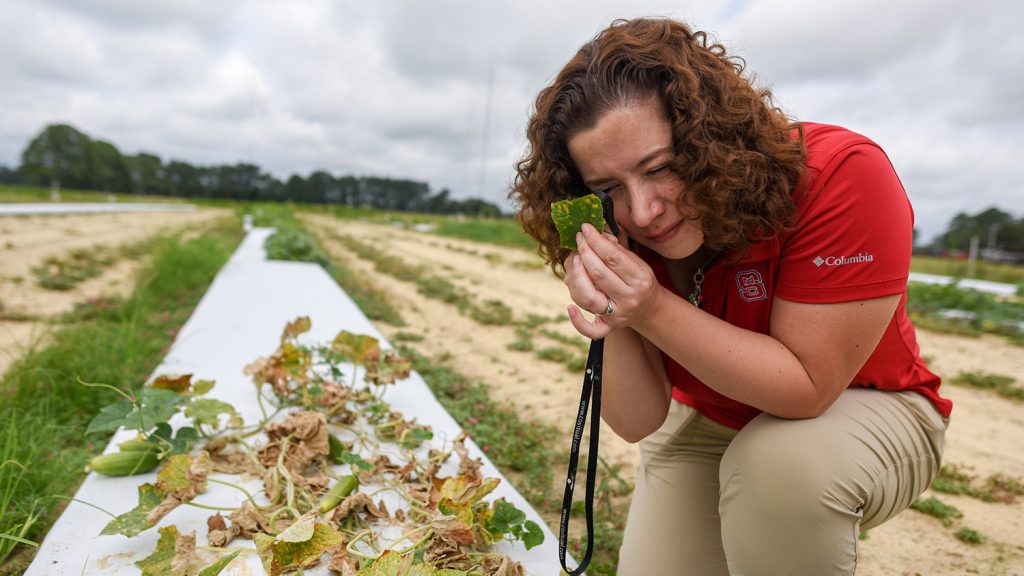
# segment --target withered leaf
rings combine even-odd
[[[293,340],[303,333],[308,332],[311,328],[311,320],[309,316],[301,316],[286,325],[285,329],[283,331],[280,339],[281,343],[291,340]]]
[[[316,523],[308,540],[297,542],[282,541],[262,533],[254,534],[254,540],[264,568],[270,576],[276,576],[286,571],[311,566],[317,563],[322,555],[328,550],[342,543],[344,539],[343,535],[332,527],[322,523]]]
[[[381,352],[378,340],[372,336],[366,335],[359,335],[346,331],[341,331],[335,338],[332,343],[332,349],[339,354],[354,361],[355,363],[367,366],[372,363],[376,363],[380,356]]]
[[[122,534],[126,536],[132,537],[153,526],[155,522],[149,523],[148,518],[150,514],[163,500],[166,494],[154,485],[146,483],[139,486],[138,491],[139,504],[134,509],[115,518],[107,524],[101,532],[102,535]]]
[[[192,374],[186,374],[182,375],[161,375],[154,379],[150,386],[151,388],[168,390],[180,394],[186,394],[191,390],[192,384],[191,382]]]

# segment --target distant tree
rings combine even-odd
[[[21,156],[20,172],[33,182],[42,185],[50,185],[54,190],[59,190],[61,186],[79,188],[92,188],[94,184],[94,165],[91,142],[89,137],[72,126],[65,124],[53,124],[48,126],[28,144]]]
[[[105,191],[126,193],[131,191],[131,178],[124,158],[116,146],[111,143],[101,140],[93,140],[91,144],[94,167],[93,176],[93,184],[96,189]]]
[[[428,198],[425,202],[423,208],[423,212],[445,214],[451,212],[452,201],[450,199],[450,192],[446,187],[436,194]]]
[[[454,203],[451,209],[453,213],[459,213],[469,215],[495,218],[501,216],[501,212],[498,206],[480,199],[471,198],[460,201]]]
[[[324,171],[320,170],[312,173],[306,181],[305,192],[304,197],[300,201],[312,203],[325,203],[329,201],[329,196],[334,195],[334,188],[336,185],[334,177]]]
[[[132,186],[132,191],[137,194],[149,194],[154,195],[167,194],[168,188],[164,168],[160,158],[153,154],[143,152],[133,156],[126,156],[125,160],[128,167]]]
[[[6,166],[0,166],[0,183],[14,185],[27,183],[28,181],[21,173]]]
[[[167,193],[172,196],[187,197],[202,197],[209,196],[208,190],[204,189],[200,176],[200,169],[186,162],[175,160],[168,163],[164,169]]]
[[[299,202],[307,195],[307,182],[303,177],[297,174],[293,174],[287,181],[284,186],[284,199],[288,201]]]
[[[972,237],[977,237],[981,247],[987,248],[990,240],[994,240],[993,248],[1012,251],[1024,251],[1024,220],[1015,220],[1012,215],[997,208],[991,207],[972,216],[962,211],[953,217],[945,232],[935,240],[936,247],[952,250],[969,250]]]

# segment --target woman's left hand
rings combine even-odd
[[[578,253],[567,259],[565,282],[576,305],[569,305],[568,312],[570,321],[579,333],[592,339],[603,338],[615,329],[627,326],[639,317],[649,313],[657,307],[656,300],[658,285],[653,271],[647,263],[624,246],[626,237],[623,232],[621,241],[610,234],[600,233],[591,224],[584,224],[582,232],[577,234]],[[580,308],[590,311],[596,315],[593,320],[586,320]],[[610,307],[612,312],[604,313]]]

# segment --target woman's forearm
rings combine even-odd
[[[664,421],[670,401],[670,388],[660,357],[652,358],[651,351],[644,346],[642,337],[630,328],[623,328],[610,333],[605,339],[605,352],[602,401],[602,417],[617,434],[629,442],[636,442],[656,430]]]
[[[708,386],[727,397],[781,417],[803,418],[817,416],[831,401],[830,394],[812,381],[800,360],[781,342],[772,336],[742,329],[697,308],[663,288],[659,292],[660,302],[651,308],[657,312],[638,319],[632,327]]]

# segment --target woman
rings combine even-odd
[[[528,127],[529,151],[520,164],[512,193],[523,228],[539,242],[541,254],[565,282],[575,305],[568,308],[571,324],[588,338],[605,338],[603,418],[624,439],[640,443],[641,461],[620,556],[619,574],[826,575],[855,573],[858,535],[906,508],[929,484],[939,467],[951,403],[938,395],[939,380],[923,363],[905,307],[914,218],[905,193],[883,150],[866,138],[835,126],[792,122],[772,104],[770,91],[751,86],[738,59],[678,21],[641,19],[614,23],[583,47],[539,96]],[[550,215],[551,202],[602,190],[612,198],[621,234],[618,238],[585,225],[574,253],[561,248]],[[580,309],[597,314],[590,321]]]

